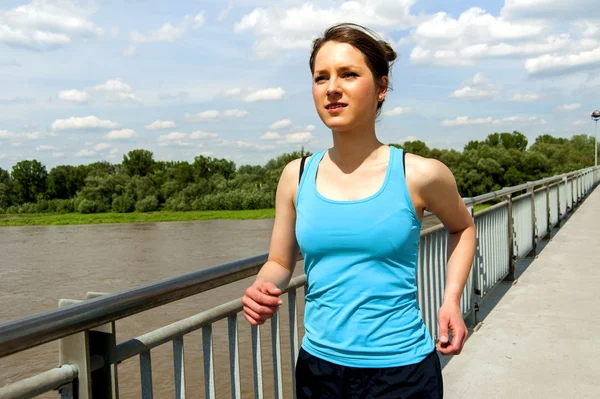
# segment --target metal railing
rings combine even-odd
[[[139,357],[142,398],[153,398],[151,350],[161,345],[171,343],[173,350],[174,385],[177,399],[186,396],[184,349],[184,337],[193,331],[202,330],[205,398],[216,398],[214,372],[213,323],[226,319],[228,323],[231,398],[241,398],[240,367],[237,318],[242,309],[241,298],[224,304],[116,345],[114,321],[178,300],[255,275],[267,259],[267,253],[257,256],[186,274],[117,293],[102,295],[90,292],[86,301],[60,300],[59,309],[0,324],[0,358],[51,341],[60,340],[59,367],[0,388],[0,398],[26,398],[59,389],[62,398],[118,398],[118,363],[134,357]],[[477,230],[477,246],[475,260],[461,300],[462,314],[471,326],[477,324],[477,306],[500,281],[514,279],[515,261],[536,251],[538,241],[548,234],[599,182],[600,168],[589,168],[501,190],[464,200],[471,210]],[[437,312],[442,302],[446,275],[447,231],[440,225],[422,231],[417,275],[418,299],[423,318],[434,340],[438,339]],[[299,347],[297,291],[306,285],[306,279],[304,275],[293,278],[284,292],[287,296],[292,380]],[[283,383],[281,362],[280,317],[277,313],[270,321],[272,354],[274,398],[283,398]],[[263,398],[263,375],[260,336],[262,326],[251,327],[254,389],[255,398]],[[475,214],[473,206],[491,201],[500,201],[494,205]]]

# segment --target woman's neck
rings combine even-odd
[[[333,132],[333,139],[334,145],[329,151],[329,158],[343,170],[354,170],[370,158],[374,162],[378,157],[377,150],[384,145],[376,138],[374,127],[371,131],[367,131],[357,132],[358,131]]]

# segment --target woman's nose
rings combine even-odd
[[[339,94],[341,91],[338,83],[338,79],[336,78],[330,78],[328,84],[327,90],[327,94],[328,96],[334,94]]]

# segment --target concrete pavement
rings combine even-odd
[[[600,187],[597,187],[562,225],[545,244],[535,259],[521,262],[517,266],[518,281],[514,284],[502,283],[485,301],[478,316],[482,323],[479,329],[470,336],[461,355],[450,358],[443,368],[445,398],[528,398],[600,398]]]

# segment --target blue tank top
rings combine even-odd
[[[320,195],[316,188],[316,176],[319,165],[326,151],[317,152],[308,161],[298,189],[296,201],[296,236],[303,255],[307,286],[305,301],[305,335],[301,344],[307,352],[322,359],[345,366],[367,368],[400,366],[418,363],[434,350],[434,344],[422,318],[417,299],[416,275],[421,224],[414,210],[405,180],[402,150],[390,146],[390,157],[384,182],[378,192],[364,199],[348,201],[331,200]]]

